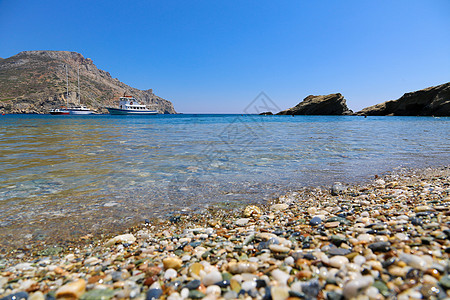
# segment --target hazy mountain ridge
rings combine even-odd
[[[78,103],[78,86],[77,77],[78,65],[80,69],[81,103],[99,112],[105,112],[104,106],[117,106],[118,98],[125,94],[133,96],[151,108],[156,109],[162,113],[176,113],[171,102],[155,95],[152,90],[140,90],[129,86],[121,82],[116,78],[112,78],[109,72],[97,68],[91,59],[85,58],[80,53],[65,51],[25,51],[5,59],[0,59],[0,111],[7,113],[46,113],[53,108],[57,108],[66,104],[66,76],[64,64],[68,66],[69,84],[69,91],[68,104],[72,105]]]

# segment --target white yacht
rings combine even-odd
[[[67,109],[71,115],[88,115],[93,113],[91,110],[84,105],[81,104],[81,98],[80,100],[81,95],[80,90],[80,82],[79,78],[80,68],[78,65],[78,105],[73,106],[68,108]]]
[[[68,112],[69,110],[69,114],[74,115],[88,115],[93,113],[90,109],[83,105],[76,105],[78,106],[73,106],[66,109]]]
[[[159,113],[155,110],[151,110],[146,107],[146,105],[140,104],[134,97],[130,96],[124,96],[119,98],[119,108],[106,107],[111,115],[154,115]]]

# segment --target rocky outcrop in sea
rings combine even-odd
[[[401,98],[385,102],[365,108],[357,113],[358,115],[381,116],[389,115],[402,116],[450,116],[450,82],[437,86],[431,87],[421,90],[404,94]]]
[[[76,52],[62,51],[25,51],[5,59],[0,59],[0,113],[47,113],[52,109],[68,104],[69,106],[78,104],[78,93],[77,72],[80,67],[81,103],[97,112],[107,112],[104,107],[117,105],[119,97],[125,94],[133,96],[148,107],[167,114],[176,113],[172,103],[154,94],[152,89],[146,90],[141,90],[131,87],[112,77],[110,73],[97,68],[93,61]],[[68,96],[66,90],[66,75],[65,66],[68,66],[69,90]]]
[[[353,112],[347,107],[345,98],[339,93],[335,93],[337,94],[321,95],[316,96],[312,95],[307,96],[305,99],[294,107],[277,113],[277,115],[351,115]]]

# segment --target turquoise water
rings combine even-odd
[[[20,115],[0,116],[0,237],[4,243],[12,243],[17,239],[44,240],[58,232],[62,239],[97,231],[120,228],[154,216],[162,217],[169,213],[197,211],[208,206],[231,206],[249,203],[263,203],[288,191],[306,186],[329,185],[336,181],[347,182],[362,182],[374,176],[401,167],[419,167],[449,165],[450,161],[450,118],[410,117],[298,116],[208,115],[113,116],[107,115],[79,116]]]

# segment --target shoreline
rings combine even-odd
[[[443,295],[450,296],[450,278],[448,274],[450,205],[450,166],[416,170],[399,170],[362,185],[334,185],[331,191],[325,188],[305,188],[296,192],[290,192],[269,204],[258,206],[250,205],[240,211],[211,210],[204,214],[174,216],[169,220],[152,220],[129,229],[113,239],[86,236],[78,245],[75,241],[64,248],[52,247],[44,249],[21,249],[0,256],[0,295],[5,296],[25,292],[30,299],[45,299],[45,295],[89,299],[158,299],[161,295],[167,299],[221,299],[231,299],[239,296],[260,299],[314,298],[333,299],[351,298],[361,295],[375,300],[393,296],[411,298],[422,295],[432,297]]]

